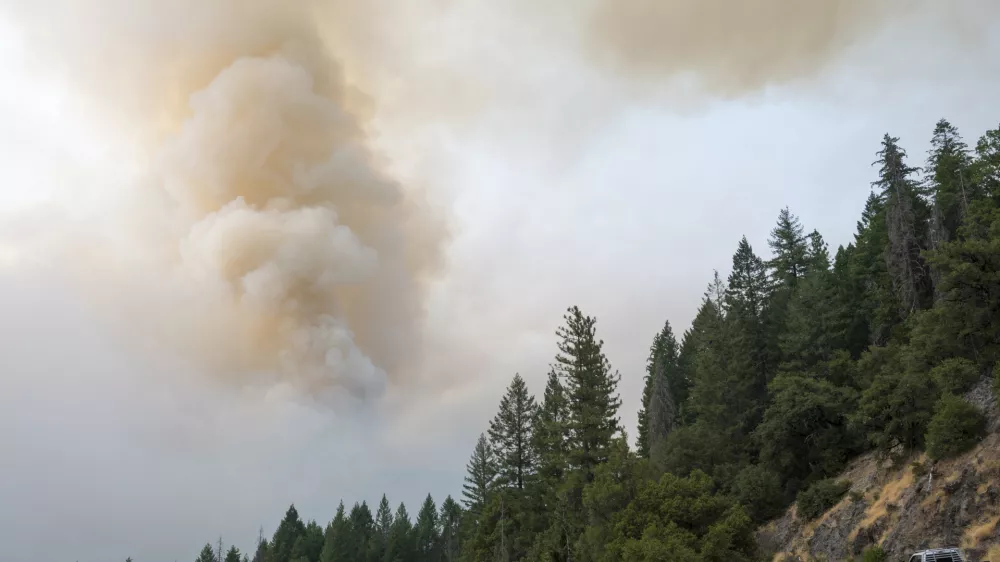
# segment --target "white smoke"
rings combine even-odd
[[[57,255],[97,307],[150,345],[181,356],[230,383],[289,383],[313,398],[348,393],[362,398],[381,395],[391,373],[419,356],[424,282],[437,265],[444,232],[438,217],[422,207],[420,191],[402,186],[372,152],[365,124],[351,100],[353,93],[310,22],[312,2],[274,0],[124,4],[106,0],[77,15],[93,24],[83,35],[52,38],[43,27],[31,27],[32,13],[21,14],[39,45],[59,45],[49,55],[67,65],[68,76],[98,109],[124,125],[125,138],[136,139],[139,175],[121,197],[86,219],[56,244]]]

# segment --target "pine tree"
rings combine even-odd
[[[296,541],[292,549],[291,558],[292,562],[319,562],[324,544],[324,533],[321,527],[314,521],[310,521],[306,526],[304,532]]]
[[[439,528],[439,520],[437,508],[432,497],[429,493],[418,513],[416,524],[414,529],[417,555],[418,560],[425,562],[438,562],[441,558],[441,538]]]
[[[961,355],[975,360],[981,365],[992,366],[995,361],[1000,360],[1000,280],[997,275],[1000,265],[1000,207],[987,199],[973,204],[955,240],[943,244],[927,256],[940,276],[938,288],[941,297],[933,310],[933,325],[927,329],[938,344],[946,343],[955,348],[947,355]]]
[[[698,357],[710,347],[714,339],[720,337],[724,316],[722,304],[725,291],[724,284],[716,270],[712,281],[705,293],[700,307],[689,329],[684,333],[678,357],[678,368],[681,379],[685,381],[685,389],[682,397],[674,396],[681,422],[686,424],[694,421],[695,413],[691,407],[690,396],[695,383],[697,362]]]
[[[871,193],[866,202],[861,218],[858,222],[854,245],[848,247],[849,261],[845,273],[848,278],[847,283],[861,289],[863,297],[861,309],[869,336],[869,343],[876,345],[885,345],[892,330],[901,320],[894,287],[885,256],[889,242],[885,201],[877,194]]]
[[[906,153],[897,145],[898,139],[885,134],[881,149],[878,153],[879,159],[875,164],[880,164],[879,179],[872,184],[881,189],[881,197],[885,200],[888,231],[887,264],[899,302],[900,312],[905,315],[928,306],[932,287],[929,271],[921,255],[921,251],[926,248],[926,227],[929,214],[925,201],[921,198],[916,183],[910,176],[917,170],[905,164]]]
[[[995,202],[1000,201],[1000,127],[997,128],[987,131],[978,141],[975,148],[976,158],[971,169],[972,180],[980,197],[989,197]]]
[[[298,513],[294,505],[291,505],[287,511],[284,518],[279,525],[275,533],[271,543],[269,562],[292,562],[292,551],[298,538],[302,536],[305,532],[305,526],[299,517]]]
[[[549,373],[541,404],[538,409],[533,426],[533,448],[538,459],[538,469],[535,478],[531,482],[522,508],[522,532],[529,536],[528,545],[534,544],[534,548],[542,548],[557,530],[553,527],[559,523],[554,517],[557,511],[564,508],[565,501],[562,493],[566,474],[569,425],[569,409],[566,391],[554,368]]]
[[[568,404],[566,392],[554,368],[548,376],[542,403],[537,412],[533,426],[532,437],[539,465],[539,473],[543,481],[554,482],[561,480],[565,463],[566,447],[568,436]]]
[[[461,524],[463,513],[460,505],[449,496],[442,502],[440,515],[441,529],[441,546],[442,560],[445,562],[458,562],[461,550]]]
[[[709,317],[695,359],[689,405],[695,424],[702,426],[698,431],[720,436],[737,447],[750,447],[748,437],[762,417],[767,398],[767,383],[776,371],[778,357],[776,332],[770,322],[769,294],[770,282],[763,261],[755,255],[748,242],[743,237],[733,258],[733,269],[721,297],[707,298],[702,310],[712,312],[714,302],[722,301],[721,313]],[[655,459],[657,465],[666,468],[676,460],[677,454],[669,453],[673,459]],[[677,439],[685,439],[698,432],[686,432]]]
[[[254,555],[253,562],[266,562],[269,558],[269,551],[270,545],[267,539],[264,539],[262,535],[263,531],[261,528],[256,550]]]
[[[805,274],[808,268],[808,252],[807,239],[803,232],[803,228],[797,217],[786,207],[780,211],[776,227],[773,229],[768,243],[774,253],[774,257],[767,265],[774,270],[773,277],[775,283],[788,287],[792,289]]]
[[[726,315],[731,327],[728,343],[736,353],[731,354],[727,368],[735,379],[736,387],[745,387],[750,394],[747,398],[750,413],[763,403],[766,398],[766,385],[775,370],[777,359],[777,333],[768,323],[770,319],[767,308],[771,290],[765,265],[761,259],[755,255],[747,239],[743,236],[733,257],[733,268],[728,280],[724,300]],[[756,423],[752,421],[744,424],[744,429]],[[756,415],[748,415],[747,419],[754,420]]]
[[[404,504],[400,503],[394,516],[390,532],[384,562],[409,562],[415,559],[416,552],[413,526]]]
[[[806,253],[806,264],[807,266],[806,273],[813,271],[826,271],[830,269],[831,265],[831,261],[828,246],[819,232],[814,229],[809,235],[809,246]]]
[[[641,407],[638,417],[639,421],[638,429],[637,452],[641,457],[649,458],[653,444],[662,444],[677,421],[677,403],[686,400],[688,383],[679,365],[679,348],[671,327],[668,321],[654,338],[647,361],[646,374]]]
[[[621,376],[616,372],[612,372],[610,364],[602,351],[603,341],[596,338],[596,319],[582,314],[578,307],[570,307],[564,318],[566,324],[557,330],[559,351],[556,360],[568,397],[569,440],[567,449],[569,465],[582,473],[585,482],[591,482],[596,466],[608,458],[612,438],[620,430],[617,414],[621,401],[615,391]]]
[[[341,500],[334,518],[325,531],[324,543],[320,558],[321,562],[352,562],[352,532],[351,525],[348,520],[344,505]]]
[[[224,562],[241,562],[241,555],[239,550],[236,546],[231,546],[229,550],[228,550],[224,559]]]
[[[478,514],[488,502],[496,484],[497,470],[496,461],[493,454],[493,450],[484,434],[481,434],[467,467],[467,474],[463,488],[463,503],[470,512]]]
[[[361,561],[370,559],[373,541],[375,534],[375,525],[373,517],[369,507],[363,500],[360,504],[357,503],[353,506],[348,518],[351,530],[350,534],[351,540],[349,546],[349,550],[351,553],[351,560]]]
[[[536,408],[534,396],[530,395],[523,379],[516,373],[501,401],[497,415],[490,423],[489,435],[499,469],[497,484],[503,486],[512,486],[523,490],[527,478],[533,474],[536,463],[531,445],[532,439],[532,423]]]
[[[770,295],[771,287],[764,262],[755,253],[744,235],[733,257],[733,268],[728,280],[723,301],[728,315],[733,315],[744,322],[759,323],[763,317],[768,296]]]
[[[375,550],[377,550],[378,558],[383,558],[387,545],[392,522],[392,512],[389,503],[385,494],[383,494],[376,513],[375,520],[375,537],[374,535]]]
[[[206,544],[201,551],[195,562],[218,562],[213,546],[209,543]]]
[[[932,218],[930,234],[931,246],[935,247],[954,238],[965,215],[968,211],[970,201],[977,199],[971,179],[971,157],[956,128],[942,118],[936,125],[932,139],[927,164],[924,170],[926,175],[925,189],[933,198]]]

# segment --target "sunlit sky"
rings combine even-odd
[[[611,364],[621,373],[622,421],[632,437],[648,346],[666,319],[679,336],[688,326],[714,268],[727,275],[732,253],[743,234],[762,255],[778,212],[786,205],[833,247],[849,243],[875,172],[871,165],[884,132],[900,137],[913,165],[922,165],[933,124],[946,116],[972,145],[981,133],[1000,124],[1000,40],[974,45],[948,39],[932,45],[934,22],[910,19],[851,49],[816,78],[732,99],[677,106],[664,96],[631,97],[611,92],[598,74],[568,67],[548,72],[527,48],[511,49],[504,68],[524,66],[524,84],[547,89],[474,124],[425,126],[418,139],[385,124],[386,134],[374,140],[402,175],[437,182],[437,204],[448,208],[455,231],[447,247],[447,264],[427,301],[425,377],[445,372],[452,383],[390,394],[364,414],[310,410],[274,395],[233,395],[217,389],[170,385],[171,377],[149,376],[187,368],[168,357],[147,357],[107,332],[57,269],[34,266],[19,237],[48,204],[101,210],[104,185],[125,181],[129,165],[95,119],[74,103],[74,92],[56,73],[28,64],[17,24],[0,10],[0,339],[0,543],[9,562],[193,559],[203,544],[218,537],[249,550],[260,526],[269,534],[292,501],[306,517],[328,522],[340,501],[406,501],[412,513],[428,491],[437,499],[459,494],[466,461],[512,375],[519,371],[539,396],[555,349],[555,330],[567,305],[577,305],[596,318]],[[583,132],[574,135],[574,111],[607,110]]]

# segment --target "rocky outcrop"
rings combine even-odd
[[[856,459],[841,477],[852,481],[852,488],[842,501],[816,520],[805,522],[797,518],[794,506],[782,517],[758,530],[758,542],[763,551],[775,554],[775,560],[821,560],[829,562],[856,559],[870,545],[879,545],[888,553],[888,560],[905,560],[909,553],[920,549],[953,546],[962,548],[969,562],[988,560],[1000,562],[1000,433],[1000,417],[991,389],[992,381],[985,379],[966,395],[966,399],[985,412],[992,433],[974,449],[958,458],[932,463],[923,455],[897,462],[895,466],[882,464],[871,454]]]

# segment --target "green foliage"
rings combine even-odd
[[[849,425],[849,417],[856,408],[858,398],[855,390],[837,386],[825,380],[802,376],[783,374],[774,379],[770,386],[772,402],[754,436],[759,447],[761,462],[774,471],[794,488],[803,482],[807,483],[839,472],[845,465],[850,456],[860,450],[860,441]]]
[[[214,550],[211,544],[207,543],[200,552],[199,556],[196,558],[195,562],[217,562],[216,555]]]
[[[923,445],[923,436],[930,421],[939,392],[929,374],[918,372],[898,373],[899,365],[892,361],[876,374],[871,384],[862,395],[860,406],[855,418],[858,424],[866,430],[870,443],[886,454],[898,446],[906,450],[913,450]]]
[[[297,511],[294,505],[291,505],[286,512],[285,516],[279,525],[271,542],[270,555],[271,560],[268,562],[290,562],[295,559],[292,558],[293,550],[299,538],[303,536],[306,530],[305,525],[300,519]]]
[[[431,495],[428,495],[423,503],[419,512],[414,530],[417,556],[423,560],[435,560],[441,558],[441,538],[439,528],[439,516],[436,505]]]
[[[738,454],[730,440],[723,434],[701,423],[680,428],[670,435],[660,457],[652,459],[657,465],[674,474],[685,476],[696,470],[711,474],[715,472],[717,468],[737,461]]]
[[[947,241],[955,237],[970,202],[978,198],[978,188],[971,180],[971,157],[956,128],[945,119],[941,119],[935,126],[926,168],[925,191],[932,195],[933,203],[932,214],[930,226],[932,243],[936,245]]]
[[[318,562],[324,545],[325,539],[323,531],[315,521],[310,521],[306,526],[302,535],[297,538],[293,546],[291,553],[291,560],[296,561],[305,560],[309,562]]]
[[[614,560],[752,560],[756,550],[752,521],[743,508],[729,498],[715,493],[712,478],[697,470],[686,479],[667,473],[658,481],[647,482],[640,487],[635,498],[616,516],[612,538],[607,547]]]
[[[1000,359],[1000,286],[1000,210],[990,201],[983,200],[971,205],[957,239],[943,244],[928,254],[928,260],[937,273],[939,280],[936,288],[940,296],[937,306],[941,311],[942,320],[940,329],[943,334],[954,339],[963,351],[962,355],[976,358],[984,366]]]
[[[862,562],[885,562],[888,558],[887,554],[878,544],[865,549],[862,556]]]
[[[980,378],[980,370],[976,364],[966,358],[952,358],[944,361],[931,370],[931,376],[939,388],[945,392],[956,394],[963,393],[973,387]]]
[[[461,506],[449,496],[441,504],[440,518],[441,526],[441,559],[445,562],[458,562],[462,546],[461,527],[461,523],[463,515]]]
[[[559,353],[556,357],[557,368],[566,391],[568,400],[568,436],[566,454],[570,466],[576,467],[587,481],[591,480],[596,466],[607,460],[612,438],[619,430],[618,409],[621,402],[616,390],[621,375],[612,371],[609,362],[603,352],[603,341],[596,338],[596,319],[585,315],[576,307],[570,307],[564,316],[565,324],[557,330]]]
[[[748,514],[755,523],[761,523],[777,516],[783,512],[786,505],[786,501],[781,479],[779,474],[761,465],[751,465],[746,467],[737,474],[731,487],[734,498],[747,509]]]
[[[467,466],[467,474],[463,488],[463,496],[466,509],[475,512],[479,511],[488,503],[490,495],[496,486],[497,467],[493,449],[485,434],[481,434],[475,448],[472,456]]]
[[[535,399],[528,391],[526,384],[520,374],[516,374],[501,401],[498,412],[489,427],[489,436],[498,470],[497,477],[497,485],[506,486],[515,486],[520,489],[524,488],[525,482],[533,473],[536,464],[535,453],[531,446],[532,436],[532,424],[536,411]]]
[[[838,503],[849,490],[851,483],[845,480],[837,480],[831,478],[817,481],[799,493],[796,500],[798,517],[806,521],[814,519]]]
[[[638,427],[637,450],[640,457],[649,458],[652,447],[660,447],[678,420],[677,404],[686,400],[688,389],[688,382],[679,365],[679,346],[668,321],[663,328],[654,338],[647,361],[645,380],[642,398],[642,406],[638,414]]]
[[[804,277],[808,269],[810,254],[810,248],[802,226],[798,218],[786,207],[780,211],[776,227],[772,230],[768,243],[774,254],[774,258],[768,262],[768,266],[773,270],[774,282],[789,287],[794,287],[799,280]]]
[[[417,547],[412,523],[404,504],[400,503],[394,515],[388,538],[384,560],[388,562],[404,562],[416,558]]]
[[[224,562],[241,562],[241,555],[239,550],[236,546],[231,546],[227,552],[224,558]]]
[[[321,562],[348,562],[354,553],[354,548],[351,525],[346,516],[344,504],[340,502],[333,521],[326,528],[323,547],[320,558]]]
[[[996,201],[1000,198],[1000,127],[986,132],[978,141],[975,148],[976,160],[971,164],[972,184],[978,187],[981,196]]]
[[[953,456],[960,454],[974,447],[982,438],[985,432],[985,418],[979,410],[959,397],[949,394],[944,394],[936,405],[934,415],[928,426],[926,439],[927,445],[927,453],[930,458],[936,460]]]
[[[932,293],[931,277],[929,269],[921,254],[928,246],[928,222],[930,212],[912,175],[918,170],[905,164],[906,152],[897,144],[899,139],[886,134],[882,142],[882,150],[878,151],[879,179],[871,184],[881,190],[880,196],[885,202],[885,214],[888,238],[885,256],[900,312],[903,317],[915,311],[926,308]]]

